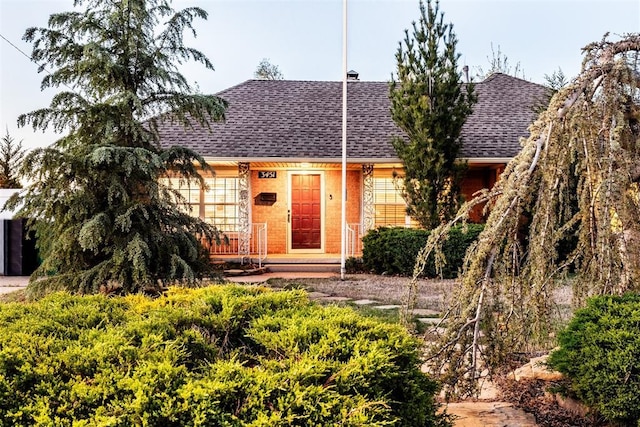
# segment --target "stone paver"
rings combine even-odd
[[[445,406],[447,413],[451,414],[455,416],[454,427],[537,427],[534,416],[523,411],[515,408],[510,403],[502,402],[486,402],[482,401],[474,402],[465,402],[450,403]]]
[[[482,400],[493,401],[498,400],[500,395],[500,391],[496,385],[489,378],[485,376],[484,378],[479,379],[479,393],[478,398]]]
[[[440,321],[441,323],[442,319],[438,317],[420,317],[416,319],[419,321],[419,322],[431,325],[437,325]]]
[[[361,299],[359,300],[354,300],[353,303],[357,305],[368,305],[379,304],[379,301],[372,300],[368,299]]]
[[[389,304],[391,305],[377,305],[372,308],[374,308],[382,310],[388,310],[400,308],[402,307],[399,305],[395,305]]]
[[[540,357],[532,358],[528,363],[509,374],[509,378],[519,381],[522,379],[538,379],[546,381],[560,381],[564,376],[559,372],[548,369],[546,363],[547,365],[548,354]]]

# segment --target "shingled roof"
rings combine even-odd
[[[188,130],[166,121],[160,126],[161,146],[180,145],[190,147],[209,160],[277,161],[310,160],[334,161],[341,158],[342,82],[269,80],[249,80],[217,94],[229,102],[225,122],[213,123],[211,131],[197,125]],[[534,106],[544,99],[545,87],[497,72],[475,86],[479,100],[464,127],[462,157],[475,160],[512,158],[520,149],[519,138],[528,136],[527,126],[535,119]],[[350,162],[366,161],[375,163],[397,161],[397,156],[391,144],[392,136],[404,134],[391,120],[388,82],[349,81],[348,86],[348,134],[347,152]]]

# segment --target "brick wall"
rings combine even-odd
[[[251,170],[251,201],[252,223],[268,223],[268,253],[273,254],[282,254],[287,253],[288,232],[287,213],[289,206],[289,175],[287,170],[276,170],[277,178],[265,179],[258,178],[258,170]],[[324,170],[325,187],[324,191],[325,207],[323,220],[325,229],[325,253],[340,253],[341,221],[341,170]],[[362,191],[362,174],[359,169],[347,172],[347,223],[361,223]],[[277,201],[271,205],[256,203],[256,197],[262,192],[273,192],[277,194]]]
[[[342,178],[340,170],[328,170],[325,175],[325,198],[326,202],[325,227],[325,251],[328,253],[341,253],[341,213],[342,209],[341,196],[341,184]],[[362,195],[362,172],[353,170],[355,171],[347,171],[347,214],[346,219],[347,223],[361,223]]]
[[[251,174],[250,188],[251,190],[251,204],[252,222],[257,223],[267,223],[268,253],[273,254],[281,254],[287,252],[287,220],[288,198],[288,176],[286,170],[278,170],[276,178],[262,179],[258,178],[258,171],[252,169]],[[260,204],[256,204],[256,197],[262,192],[269,192],[276,193],[277,200],[273,205]]]
[[[250,171],[251,223],[268,223],[268,253],[273,254],[284,254],[288,252],[289,172],[285,169],[277,169],[275,178],[258,178],[258,170]],[[328,169],[320,171],[324,176],[324,199],[325,205],[323,221],[325,233],[324,237],[325,253],[338,254],[341,250],[341,169]],[[347,171],[347,224],[355,223],[360,224],[362,220],[363,186],[361,169]],[[466,198],[470,198],[473,193],[483,188],[491,188],[504,167],[497,168],[470,168],[462,184],[462,192]],[[262,203],[255,200],[261,192],[276,193],[277,199],[273,204]],[[475,208],[471,215],[471,222],[482,222],[482,206]],[[238,170],[227,169],[216,169],[218,176],[230,175]],[[382,173],[391,175],[391,169],[373,171],[378,174]]]

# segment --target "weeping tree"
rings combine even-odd
[[[481,370],[492,372],[502,364],[509,353],[551,347],[561,314],[554,302],[554,290],[569,282],[573,285],[573,304],[580,307],[589,296],[640,290],[640,64],[640,34],[631,34],[612,42],[605,36],[603,40],[585,47],[582,71],[575,80],[554,95],[548,107],[530,127],[530,137],[524,141],[522,150],[509,164],[496,186],[467,203],[453,220],[435,230],[418,258],[414,277],[409,288],[408,308],[415,295],[416,279],[424,268],[426,257],[432,252],[436,252],[449,227],[464,219],[473,206],[486,201],[491,208],[486,227],[475,245],[468,252],[460,286],[452,297],[444,317],[447,326],[431,349],[429,361],[433,372],[439,373],[448,393],[474,393]]]
[[[173,120],[187,127],[193,120],[206,126],[210,120],[222,120],[226,106],[220,98],[195,93],[177,66],[191,60],[214,69],[204,54],[183,44],[183,32],[190,31],[195,37],[194,20],[207,18],[207,12],[194,6],[176,12],[167,0],[75,0],[74,6],[86,6],[85,10],[54,14],[49,19],[47,28],[28,28],[23,39],[33,43],[32,59],[52,71],[42,79],[42,88],[62,88],[48,107],[19,116],[18,124],[44,130],[50,126],[66,135],[50,147],[33,150],[26,156],[21,173],[31,183],[25,191],[8,203],[10,208],[20,207],[19,215],[28,218],[28,225],[35,233],[43,264],[32,274],[29,290],[36,293],[59,289],[80,293],[92,293],[104,290],[124,292],[155,291],[174,281],[192,282],[204,273],[208,261],[200,239],[218,239],[217,229],[177,209],[180,195],[160,179],[168,174],[203,184],[199,170],[208,168],[202,157],[185,148],[160,149],[156,120]]]
[[[404,175],[397,177],[403,197],[407,203],[407,213],[425,228],[430,229],[450,219],[458,209],[460,197],[460,183],[466,165],[458,161],[458,155],[462,146],[461,130],[477,99],[472,84],[463,85],[461,75],[456,67],[460,54],[456,52],[457,41],[452,24],[443,23],[444,14],[439,12],[439,1],[425,3],[420,1],[420,21],[413,23],[412,36],[406,29],[404,43],[400,43],[396,54],[397,76],[393,76],[390,85],[391,114],[394,121],[406,134],[406,138],[397,137],[392,140],[393,147],[403,163]]]

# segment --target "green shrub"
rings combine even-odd
[[[0,303],[0,426],[395,426],[447,425],[446,418],[436,415],[436,383],[420,372],[420,343],[400,327],[366,318],[347,308],[323,307],[310,303],[302,291],[272,292],[260,287],[214,286],[193,290],[173,288],[163,297],[152,299],[138,295],[122,297],[51,295],[35,303]]]
[[[368,232],[363,239],[363,263],[368,270],[378,274],[404,275],[409,276],[413,274],[416,258],[419,252],[425,245],[429,235],[429,231],[419,229],[382,227]],[[465,227],[460,226],[452,228],[447,239],[443,245],[443,250],[446,262],[441,275],[445,278],[456,278],[462,266],[467,248],[475,241],[484,227],[478,224],[470,224]],[[425,270],[424,277],[437,277],[433,255],[431,255]]]
[[[629,294],[621,297],[609,296],[597,297],[589,300],[586,307],[577,311],[567,327],[559,335],[559,349],[551,353],[549,360],[550,366],[563,373],[569,378],[572,390],[580,400],[596,410],[609,421],[627,425],[640,425],[640,295]]]
[[[345,271],[350,274],[366,273],[366,270],[362,258],[356,257],[350,257],[345,260]]]

